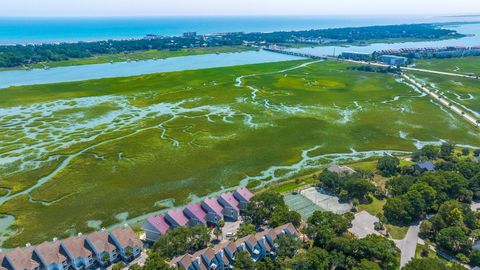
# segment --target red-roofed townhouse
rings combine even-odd
[[[209,225],[217,226],[219,221],[223,218],[223,208],[219,203],[217,199],[218,198],[206,198],[201,204],[202,209],[206,212],[208,213],[207,214],[205,218],[207,222],[208,226]]]
[[[253,193],[248,190],[248,189],[244,187],[245,188],[238,188],[233,194],[235,198],[239,201],[239,207],[240,209],[244,209],[254,195],[253,194]]]
[[[223,207],[223,211],[222,213],[224,217],[224,219],[233,220],[237,220],[239,215],[239,209],[238,204],[239,206],[239,201],[234,197],[233,193],[229,192],[225,193],[222,193],[218,199],[218,201]]]
[[[200,203],[194,203],[187,205],[187,207],[183,210],[185,215],[189,218],[189,226],[193,226],[201,224],[206,224],[206,217],[207,213],[203,210]]]
[[[148,218],[142,226],[145,232],[147,241],[156,241],[159,237],[160,235],[164,235],[170,228],[171,227],[168,223],[163,215],[159,215],[152,217]]]
[[[169,210],[165,216],[165,218],[169,224],[171,224],[172,227],[181,227],[187,225],[189,220],[188,219],[183,212],[184,211],[180,208],[178,208],[174,210]]]

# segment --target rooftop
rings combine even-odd
[[[201,207],[200,203],[193,203],[195,204],[190,204],[185,208],[187,209],[201,222],[205,224],[206,223],[205,218],[207,214]]]
[[[92,255],[92,253],[89,249],[85,247],[85,240],[86,236],[81,235],[83,236],[76,236],[70,237],[62,241],[62,243],[65,248],[74,258],[85,257]]]
[[[235,191],[239,194],[245,199],[248,201],[250,201],[253,196],[253,193],[248,190],[247,188],[243,187],[244,188],[239,188]]]
[[[131,247],[142,247],[143,245],[142,241],[140,240],[132,229],[132,228],[128,226],[127,226],[116,228],[110,232],[117,239],[119,243],[122,248]]]
[[[96,250],[96,251],[100,253],[105,252],[111,252],[115,250],[116,248],[109,240],[109,232],[107,231],[101,231],[99,232],[95,232],[87,236],[87,238],[92,244]]]
[[[222,193],[220,197],[224,199],[231,207],[238,211],[239,210],[238,205],[239,204],[238,200],[234,197],[233,193],[229,192],[225,193]]]
[[[42,257],[46,265],[54,264],[54,263],[58,264],[63,262],[67,259],[64,255],[60,253],[60,248],[61,242],[59,241],[55,241],[53,242],[44,242],[36,247],[36,250],[38,254]]]
[[[179,208],[176,209],[167,211],[167,215],[171,218],[180,226],[184,226],[188,223],[188,219],[183,212],[183,209]]]
[[[218,198],[208,198],[204,200],[204,203],[210,207],[216,214],[222,216],[222,212],[223,208],[219,203],[217,199]]]
[[[165,234],[170,228],[170,226],[166,221],[163,215],[157,215],[159,216],[150,217],[148,220],[149,223],[162,234]]]
[[[34,260],[33,259],[33,253],[34,247],[29,247],[24,249],[18,248],[12,250],[7,253],[6,256],[7,257],[9,261],[15,269],[33,269],[39,267],[39,263]]]

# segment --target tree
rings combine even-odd
[[[470,253],[469,260],[470,258],[470,263],[474,266],[480,266],[480,250],[474,250]]]
[[[351,226],[351,218],[330,212],[315,211],[312,215],[308,220],[309,225],[307,229],[307,234],[311,234],[313,237],[318,233],[319,229],[329,229],[337,235],[340,235],[347,231]]]
[[[289,263],[290,268],[293,270],[329,270],[329,256],[328,252],[321,248],[313,247],[305,252],[296,255]]]
[[[366,196],[367,195],[371,192],[375,192],[375,186],[371,181],[364,179],[362,179],[352,178],[345,181],[345,187],[344,187],[348,194],[349,199],[350,198],[355,198],[359,200],[364,200]]]
[[[116,263],[112,265],[111,269],[114,270],[121,270],[126,267],[125,263],[121,262],[117,263]]]
[[[450,158],[452,154],[455,149],[455,145],[447,142],[442,144],[440,148],[440,157],[446,159]]]
[[[362,259],[358,265],[354,267],[353,266],[353,270],[381,270],[381,268],[377,263],[364,259]]]
[[[395,175],[398,171],[398,167],[400,163],[400,161],[398,158],[390,156],[384,156],[378,160],[377,167],[377,169],[381,172],[383,176],[387,176],[386,177]]]
[[[461,228],[457,227],[449,227],[439,231],[436,241],[440,247],[446,250],[455,254],[462,252],[466,252],[470,247],[472,243],[470,241],[466,234]]]
[[[282,234],[278,236],[278,238],[274,241],[277,248],[277,257],[284,258],[292,258],[296,253],[296,252],[302,245],[300,241],[296,236],[292,236],[284,234]]]
[[[404,197],[395,197],[387,199],[386,203],[383,207],[384,215],[388,222],[399,225],[408,225],[412,223],[415,217],[412,214],[410,210],[413,209],[409,201]]]
[[[389,191],[391,195],[396,196],[402,195],[406,193],[412,185],[416,182],[416,178],[412,176],[407,175],[403,175],[401,176],[395,177],[391,179],[387,182],[386,186]]]
[[[445,263],[440,260],[436,258],[419,258],[421,259],[414,258],[403,267],[402,270],[428,270],[432,269],[439,270],[449,270],[458,269],[446,265]]]
[[[412,153],[412,159],[413,161],[430,160],[436,159],[438,155],[439,150],[438,147],[437,147],[433,145],[425,145],[423,148]]]
[[[328,171],[327,169],[320,174],[319,179],[320,183],[320,187],[326,190],[334,193],[338,193],[341,185],[341,181],[340,177],[337,173]]]
[[[158,253],[163,257],[170,258],[184,254],[188,252],[194,252],[201,249],[206,247],[210,240],[210,234],[209,230],[206,226],[200,225],[192,227],[179,227],[169,230],[166,234],[159,237],[153,246],[153,250]]]
[[[373,261],[379,262],[382,269],[391,270],[395,270],[399,268],[400,262],[400,250],[396,246],[394,242],[381,236],[377,235],[369,235],[362,239],[358,240],[358,248],[359,246],[358,255],[359,257]]]
[[[236,236],[237,238],[241,238],[246,236],[248,235],[255,234],[256,232],[255,226],[252,224],[249,223],[241,225],[237,231]]]
[[[286,206],[282,195],[272,191],[268,191],[260,194],[256,195],[252,198],[250,202],[241,213],[244,220],[255,225],[256,229],[260,227],[269,221],[275,209]]]
[[[235,256],[234,268],[240,270],[255,270],[255,264],[253,260],[251,259],[250,254],[246,251],[239,251]]]
[[[280,207],[274,210],[269,223],[270,227],[277,227],[284,224],[291,223],[296,227],[298,228],[300,225],[301,219],[301,215],[298,213],[294,211],[289,210],[288,207],[284,206],[285,207]]]
[[[154,252],[150,254],[149,255],[146,260],[144,265],[143,270],[170,270],[171,268],[166,262],[166,258],[161,256],[158,252]]]
[[[224,225],[225,227],[225,222],[224,220],[220,220],[217,225],[216,227],[215,225],[214,232],[215,236],[216,234],[216,239],[219,240],[219,235],[222,234],[223,230]]]
[[[467,156],[470,155],[470,149],[465,147],[465,148],[462,149],[462,154],[463,156]]]

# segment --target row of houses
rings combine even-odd
[[[164,234],[171,228],[186,226],[193,226],[201,224],[209,226],[217,226],[219,221],[223,219],[227,221],[234,221],[238,219],[240,212],[250,201],[254,194],[246,188],[239,188],[233,192],[222,193],[219,197],[208,198],[199,203],[191,203],[184,208],[180,208],[169,210],[166,214],[150,217],[143,225],[147,241],[153,241],[157,240],[159,236]]]
[[[110,231],[104,230],[86,235],[81,234],[62,240],[54,239],[35,246],[28,245],[24,248],[16,248],[10,251],[4,253],[0,253],[0,270],[53,270],[76,269],[94,269],[103,268],[112,263],[120,261],[129,262],[139,256],[143,247],[143,243],[129,226],[126,225]]]
[[[480,46],[465,47],[463,46],[451,46],[447,47],[435,47],[415,48],[411,48],[393,49],[376,52],[376,54],[380,54],[399,55],[412,57],[417,58],[443,58],[456,57],[473,56],[480,55]]]
[[[213,247],[209,247],[192,254],[186,254],[175,258],[169,262],[169,265],[175,268],[190,270],[199,270],[216,269],[220,270],[233,268],[235,256],[238,252],[244,251],[248,252],[253,260],[256,261],[261,260],[268,256],[273,258],[276,254],[276,246],[275,241],[281,234],[294,237],[299,236],[294,226],[290,223],[271,229],[270,229],[251,235],[239,239],[235,241],[228,241],[217,245]]]

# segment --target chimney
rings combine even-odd
[[[59,240],[57,239],[59,238],[55,237],[53,238],[53,242],[55,242]]]
[[[83,235],[80,231],[77,235],[79,237],[81,237]]]

